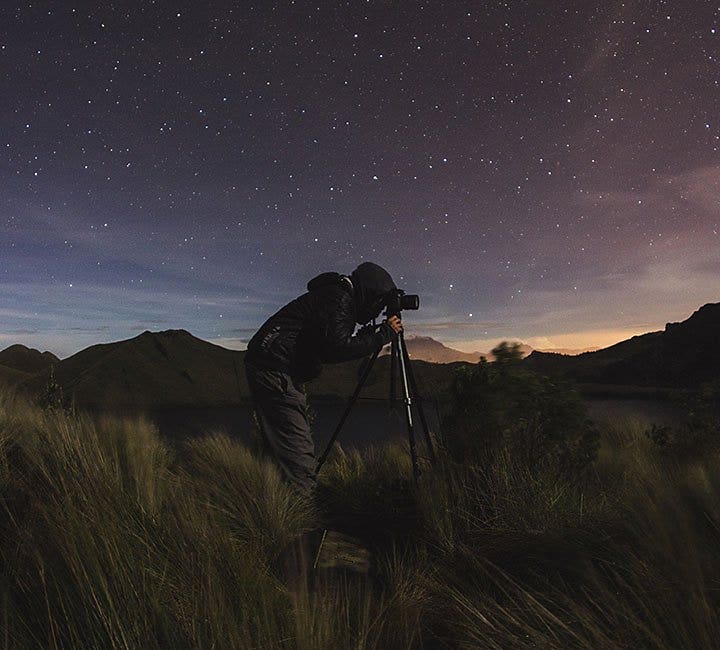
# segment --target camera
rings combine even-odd
[[[419,296],[416,294],[406,294],[404,290],[400,289],[394,289],[389,292],[386,297],[386,316],[398,315],[403,310],[415,310],[419,309]]]

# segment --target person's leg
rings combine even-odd
[[[266,449],[278,464],[287,480],[304,490],[313,492],[315,488],[315,449],[307,417],[307,408],[305,395],[292,381],[289,375],[281,371],[259,368],[246,364],[246,372],[250,389]]]

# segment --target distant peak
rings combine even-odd
[[[20,344],[14,344],[2,350],[3,352],[16,351],[28,351],[32,350],[28,347],[24,345]]]
[[[181,329],[171,329],[155,332],[149,330],[145,330],[140,336],[147,337],[161,337],[168,338],[193,336],[187,330]]]
[[[429,336],[418,335],[416,334],[406,335],[405,340],[408,341],[421,342],[425,342],[440,345],[444,345],[443,343]]]
[[[171,329],[158,332],[159,335],[168,337],[183,336],[191,336],[190,332],[184,329]]]
[[[41,352],[41,351],[35,348],[31,348],[22,344],[14,344],[1,351],[1,353],[28,353],[50,357],[57,358],[54,354],[48,351]]]
[[[45,368],[55,363],[59,360],[55,355],[49,352],[41,352],[37,349],[31,348],[21,344],[14,344],[0,352],[0,365],[27,372],[36,372]]]

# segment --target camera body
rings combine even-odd
[[[400,289],[393,289],[386,295],[386,316],[389,317],[395,315],[399,315],[402,310],[415,310],[419,309],[419,296],[416,294],[406,294],[404,290]]]

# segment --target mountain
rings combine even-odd
[[[93,346],[54,364],[55,378],[66,396],[82,407],[152,409],[179,407],[203,408],[239,404],[249,397],[243,362],[244,352],[230,350],[199,339],[183,329],[155,333],[147,331],[132,339]],[[587,384],[659,387],[693,387],[707,381],[720,379],[720,348],[717,344],[720,327],[720,307],[719,303],[705,305],[684,322],[667,324],[664,330],[637,336],[607,348],[574,356],[533,351],[522,363],[546,375],[564,377]],[[408,336],[406,340],[421,394],[430,400],[448,384],[456,367],[476,362],[480,355],[458,352],[429,337]],[[327,364],[319,378],[307,384],[307,393],[316,397],[346,398],[351,394],[367,360],[359,360],[338,364]],[[12,361],[42,358],[45,368],[33,375],[0,363],[0,381],[16,383],[35,394],[41,393],[47,384],[51,355],[15,346],[1,353]],[[389,354],[378,358],[362,392],[362,397],[385,398],[389,395],[390,372]],[[467,355],[454,360],[454,354]]]
[[[132,339],[93,346],[57,363],[54,368],[55,380],[61,386],[64,396],[83,408],[118,409],[164,409],[176,407],[203,408],[234,405],[249,400],[249,394],[243,362],[245,352],[230,350],[199,339],[183,329],[155,333],[147,331]],[[343,363],[325,365],[321,376],[307,384],[307,392],[316,397],[346,398],[353,392],[365,363],[365,359]],[[449,380],[452,369],[458,363],[438,364],[412,360],[421,394],[429,396]],[[388,398],[390,378],[389,356],[378,358],[362,392],[363,397]],[[21,386],[33,394],[41,394],[47,385],[49,368],[22,381]]]
[[[120,407],[161,408],[176,406],[217,406],[239,403],[241,395],[248,396],[241,353],[232,351],[196,338],[182,329],[155,333],[147,331],[132,339],[111,343],[92,346],[56,364],[55,377],[66,398],[74,398],[77,404],[88,407],[116,408]],[[23,386],[35,393],[41,392],[47,383],[48,371],[44,371],[23,382]]]
[[[33,374],[39,372],[48,368],[59,361],[58,357],[49,352],[41,352],[36,349],[29,348],[23,345],[17,344],[0,351],[0,366],[16,370],[25,373]]]
[[[544,374],[565,377],[584,383],[685,388],[692,388],[706,382],[720,379],[720,347],[717,343],[720,338],[720,303],[710,303],[702,307],[686,320],[678,323],[668,323],[663,331],[653,332],[637,336],[604,349],[572,356],[534,351],[524,362],[527,366]]]
[[[431,337],[415,335],[409,335],[405,337],[405,341],[409,356],[414,360],[422,360],[435,363],[449,363],[459,361],[464,361],[470,363],[477,363],[482,355],[480,352],[473,352],[467,353],[449,347]],[[389,345],[382,353],[383,355],[391,353]]]
[[[406,346],[411,359],[435,363],[451,363],[460,361],[470,363],[477,363],[482,355],[489,360],[493,359],[492,353],[470,352],[471,353],[464,352],[451,348],[431,337],[415,335],[409,335],[405,337]],[[532,348],[522,343],[521,348],[524,357],[532,352]],[[389,354],[390,348],[383,349],[382,355]]]

